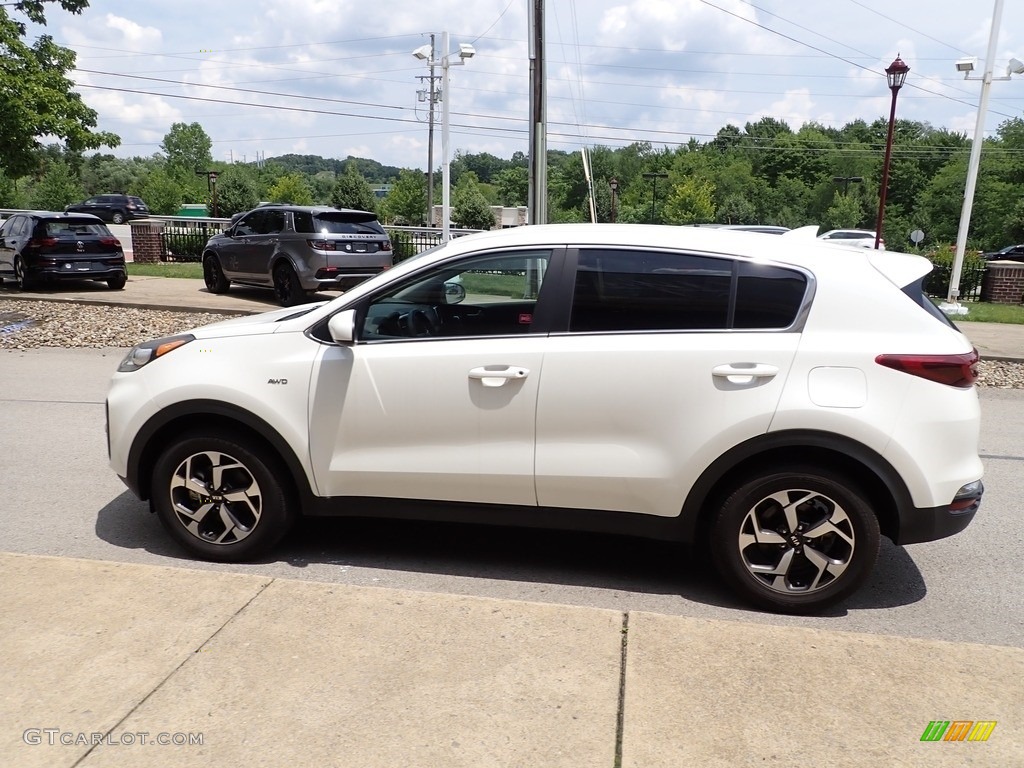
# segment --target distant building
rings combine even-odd
[[[490,206],[494,220],[493,230],[528,225],[528,206],[511,207]],[[430,225],[437,228],[442,226],[442,205],[434,205]]]

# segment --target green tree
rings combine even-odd
[[[403,170],[382,203],[381,208],[383,214],[388,221],[400,225],[415,225],[423,223],[426,209],[426,186],[423,174],[419,171]]]
[[[187,191],[167,170],[164,166],[160,166],[150,173],[142,190],[141,196],[147,203],[152,213],[159,215],[176,215],[182,204],[187,198]]]
[[[820,228],[822,232],[834,229],[858,228],[861,224],[861,208],[857,199],[836,190],[831,206],[827,210],[820,222]]]
[[[167,158],[168,166],[187,175],[200,171],[208,170],[213,162],[211,153],[212,141],[198,122],[188,123],[174,123],[160,145]]]
[[[62,140],[67,149],[76,152],[106,146],[115,147],[121,142],[114,133],[93,131],[97,124],[97,113],[85,105],[80,95],[73,91],[73,83],[66,76],[75,66],[75,52],[55,44],[50,36],[41,36],[30,45],[25,42],[26,23],[10,16],[6,9],[0,5],[0,133],[0,169],[14,179],[37,169],[39,137],[48,136]],[[55,0],[25,0],[14,4],[14,12],[23,14],[26,20],[41,25],[46,24],[44,4]],[[59,0],[61,8],[78,15],[88,6],[87,0]]]
[[[452,219],[461,226],[466,228],[487,230],[494,226],[494,216],[486,199],[480,190],[475,173],[471,171],[465,171],[452,192]]]
[[[365,177],[361,174],[356,162],[351,162],[346,165],[344,173],[340,175],[331,193],[331,204],[338,208],[345,208],[375,212],[377,207],[377,199]]]
[[[313,205],[313,199],[312,192],[303,175],[298,173],[291,173],[280,177],[268,190],[267,196],[270,202],[285,203],[296,205]]]
[[[527,203],[529,184],[529,173],[527,168],[519,166],[511,166],[499,172],[494,179],[497,188],[499,203],[505,206],[521,206]]]
[[[42,210],[61,211],[70,203],[80,201],[83,196],[81,186],[67,162],[63,160],[56,160],[49,163],[44,174],[34,189],[31,200],[32,207]]]
[[[220,215],[224,217],[230,217],[237,213],[247,211],[255,207],[259,201],[259,197],[252,169],[246,165],[234,164],[219,174],[217,187],[218,197],[218,207]]]
[[[710,180],[689,177],[670,185],[666,202],[663,208],[664,222],[672,224],[691,224],[713,221],[715,216],[714,195],[714,186]]]

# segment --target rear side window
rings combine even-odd
[[[570,330],[575,332],[710,329],[727,327],[732,265],[729,260],[670,253],[587,250],[580,253],[570,325]]]
[[[312,217],[313,230],[297,230],[326,234],[354,234],[386,236],[386,232],[373,213],[366,212],[321,212]],[[295,225],[298,229],[298,221]]]
[[[786,328],[794,323],[802,305],[806,291],[806,279],[802,273],[770,265],[738,262],[738,280],[733,327],[739,329]]]
[[[570,332],[686,330],[773,329],[787,328],[795,322],[803,304],[807,288],[807,278],[800,272],[775,266],[721,258],[674,253],[588,250],[580,252],[570,323]]]

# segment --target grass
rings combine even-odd
[[[987,322],[1017,324],[1024,324],[1024,305],[997,304],[978,302],[962,302],[969,309],[969,313],[965,316],[954,317],[954,321],[958,319],[976,322]]]
[[[142,263],[128,262],[127,267],[129,276],[140,276],[161,277],[202,279],[203,273],[201,264],[193,262]]]

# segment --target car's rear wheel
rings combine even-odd
[[[120,225],[124,223],[126,219],[126,215],[119,211],[115,211],[112,215],[112,223]]]
[[[121,274],[114,277],[108,278],[106,281],[109,288],[115,290],[120,290],[124,288],[127,281],[126,275]]]
[[[866,580],[878,556],[880,537],[878,521],[861,489],[847,478],[811,467],[797,467],[751,476],[729,496],[713,520],[711,550],[716,565],[724,580],[743,598],[763,608],[778,612],[798,614],[819,612],[850,595]]]
[[[15,279],[19,289],[23,291],[33,290],[38,283],[38,279],[34,276],[29,274],[26,269],[24,262],[21,256],[16,256],[14,260],[14,271]]]
[[[227,292],[230,285],[230,281],[224,274],[218,257],[212,254],[205,257],[203,261],[203,269],[204,281],[207,288],[211,293],[220,294]]]
[[[275,294],[281,306],[288,307],[301,303],[307,295],[301,286],[294,270],[288,263],[282,262],[275,267],[273,273],[273,282]]]
[[[244,561],[266,553],[287,533],[295,519],[294,505],[281,479],[285,473],[276,457],[267,449],[248,440],[245,446],[229,434],[188,434],[168,446],[154,465],[151,492],[152,504],[162,524],[174,539],[191,553],[205,559],[226,562]]]

